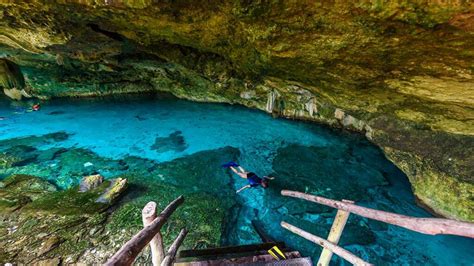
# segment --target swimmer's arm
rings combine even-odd
[[[236,193],[240,193],[242,191],[251,187],[250,185],[247,185],[243,187],[236,191]]]
[[[275,178],[276,177],[265,176],[263,177],[270,180],[274,180]]]

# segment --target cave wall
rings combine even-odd
[[[134,92],[167,91],[179,97],[197,101],[237,103],[281,116],[315,121],[362,132],[385,152],[386,156],[402,169],[410,179],[415,195],[426,205],[443,216],[474,221],[474,79],[474,4],[468,1],[221,1],[168,1],[134,0],[75,1],[4,1],[0,3],[0,56],[19,65],[26,81],[25,94],[40,98],[75,96],[91,96]]]

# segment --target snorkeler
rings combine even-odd
[[[236,191],[236,193],[239,193],[244,190],[248,188],[262,186],[263,188],[267,188],[269,184],[269,180],[273,180],[275,178],[273,177],[265,176],[262,178],[258,177],[255,173],[246,171],[246,170],[239,165],[233,162],[229,162],[229,163],[223,165],[223,167],[227,167],[229,168],[235,173],[249,182],[249,184],[243,187]]]
[[[34,104],[31,108],[32,111],[39,111],[41,107],[40,104]]]

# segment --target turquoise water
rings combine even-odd
[[[417,206],[405,175],[389,162],[377,148],[359,136],[326,128],[319,125],[273,118],[267,114],[237,106],[195,103],[173,99],[151,96],[139,98],[135,97],[73,100],[57,100],[45,102],[40,112],[24,112],[19,104],[4,100],[0,101],[0,116],[6,118],[0,121],[0,140],[62,132],[68,133],[68,137],[56,142],[38,141],[34,144],[39,151],[59,148],[88,150],[102,157],[121,162],[121,167],[103,167],[89,156],[75,168],[58,168],[57,163],[41,162],[37,157],[35,162],[48,170],[34,172],[33,168],[21,168],[24,173],[36,174],[51,181],[61,188],[67,188],[77,184],[81,176],[97,172],[108,178],[127,172],[126,164],[131,156],[147,159],[148,163],[159,166],[188,160],[195,169],[178,169],[172,179],[162,178],[143,180],[143,186],[149,186],[156,182],[168,182],[178,186],[186,186],[233,203],[232,207],[228,207],[226,222],[222,227],[221,245],[249,244],[261,241],[251,222],[259,224],[265,233],[276,240],[285,242],[288,246],[314,258],[318,256],[320,248],[281,229],[278,224],[283,220],[297,225],[325,238],[336,211],[324,207],[304,203],[300,200],[284,198],[279,195],[280,189],[291,189],[325,196],[330,198],[354,200],[359,204],[393,212],[415,216],[431,216],[427,212]],[[474,240],[451,236],[426,236],[400,228],[357,217],[352,215],[342,239],[342,245],[372,263],[394,265],[474,265]],[[261,175],[271,174],[276,177],[268,189],[250,189],[238,194],[232,192],[245,185],[246,181],[221,169],[218,165],[234,158],[245,168]],[[218,158],[214,163],[217,167],[208,167],[208,158]],[[333,264],[345,264],[342,260],[335,258]],[[197,181],[189,177],[199,172]],[[222,177],[222,182],[214,180]]]

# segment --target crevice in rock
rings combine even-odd
[[[126,39],[126,38],[119,34],[115,32],[105,30],[100,28],[100,26],[96,24],[92,23],[88,23],[87,26],[92,30],[96,32],[104,35],[114,40],[122,42],[127,40]]]

